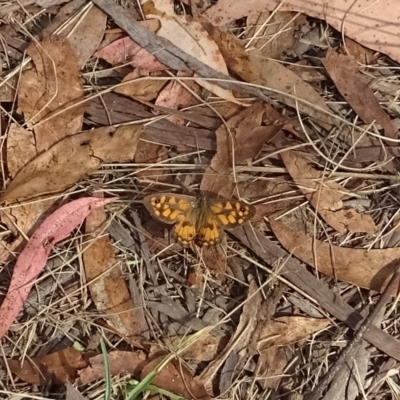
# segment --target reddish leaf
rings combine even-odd
[[[135,42],[129,37],[125,37],[115,41],[104,47],[95,53],[94,56],[103,59],[114,66],[131,62],[132,66],[139,67],[148,71],[156,71],[165,70],[166,66],[162,64],[150,53]]]
[[[60,382],[66,383],[70,379],[75,379],[77,374],[77,370],[87,366],[87,362],[83,357],[82,353],[71,347],[43,356],[37,357],[31,359],[25,359],[21,364],[21,360],[7,360],[8,368],[21,379],[26,382],[33,384],[44,384],[50,379]]]
[[[0,308],[0,339],[5,335],[8,329],[17,316],[23,305],[36,278],[42,271],[52,248],[55,244],[68,236],[74,228],[80,224],[93,209],[104,205],[114,200],[112,199],[101,199],[90,197],[76,200],[66,204],[61,207],[48,217],[33,234],[27,245],[18,258],[13,274],[9,289],[6,297]]]

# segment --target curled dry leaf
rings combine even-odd
[[[28,47],[27,52],[32,59],[35,67],[22,73],[18,95],[18,110],[25,116],[25,122],[28,127],[34,126],[36,149],[38,154],[46,150],[55,143],[67,136],[75,133],[82,128],[84,110],[83,105],[73,107],[44,122],[39,122],[53,112],[62,110],[83,98],[83,89],[79,73],[79,67],[76,56],[68,40],[69,39],[53,37],[44,39],[41,43],[33,43]]]
[[[372,218],[369,214],[362,214],[353,208],[344,208],[343,200],[348,197],[346,189],[336,182],[324,177],[324,172],[319,171],[312,167],[311,163],[309,162],[297,152],[291,151],[281,153],[282,159],[289,173],[301,191],[324,220],[334,229],[341,233],[348,231],[354,233],[358,232],[371,233],[376,232],[377,228]]]
[[[83,354],[72,347],[71,347],[43,356],[31,358],[25,358],[22,364],[20,360],[12,359],[7,360],[8,368],[23,381],[32,384],[39,385],[43,385],[51,381],[55,383],[65,383],[76,379],[78,370],[86,367],[88,364]]]
[[[301,12],[307,15],[324,20],[340,32],[345,28],[345,34],[365,46],[388,55],[400,63],[400,50],[397,46],[393,46],[393,39],[400,36],[400,28],[397,18],[400,13],[400,2],[389,0],[372,3],[368,0],[359,0],[355,3],[350,4],[345,0],[333,0],[326,2],[321,0],[309,2],[301,0],[287,0],[283,2],[279,0],[248,0],[244,2],[225,0],[220,0],[203,14],[213,25],[222,25],[234,20],[245,17],[253,13],[267,11],[274,11],[278,6],[280,11],[290,11]]]
[[[373,91],[364,80],[363,75],[360,73],[358,64],[352,56],[342,54],[338,54],[334,49],[329,49],[326,55],[322,60],[324,66],[340,93],[365,123],[371,123],[376,122],[381,125],[385,132],[385,135],[390,138],[398,138],[398,130],[395,123],[391,120],[389,116],[381,106]]]
[[[68,137],[57,143],[47,151],[41,154],[22,169],[8,186],[0,201],[13,202],[19,200],[36,197],[46,194],[61,192],[81,179],[89,173],[98,169],[102,162],[126,161],[133,159],[142,129],[142,126],[136,126],[107,127],[85,132]]]
[[[42,271],[45,265],[49,254],[54,245],[68,236],[74,228],[78,226],[94,208],[99,207],[113,201],[113,199],[82,198],[63,205],[46,219],[35,232],[24,249],[19,256],[13,271],[13,274],[7,294],[0,308],[0,339],[5,335],[8,329],[22,308],[25,300],[29,292],[37,277]]]
[[[107,219],[104,209],[98,208],[89,215],[86,220],[86,232],[90,234],[90,242],[83,252],[84,267],[92,298],[100,314],[105,315],[112,326],[116,328],[123,337],[127,337],[128,340],[135,335],[139,335],[140,331],[135,313],[135,307],[133,303],[124,279],[121,268],[121,264],[117,259],[112,245],[109,236],[104,234],[103,230]]]
[[[369,250],[348,248],[336,246],[328,242],[323,242],[305,234],[305,228],[302,222],[297,218],[289,216],[278,219],[271,217],[269,219],[272,231],[284,248],[289,252],[307,264],[317,269],[319,272],[339,280],[379,292],[383,292],[393,274],[397,267],[400,254],[400,248],[375,249]]]

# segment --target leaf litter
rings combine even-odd
[[[162,389],[186,398],[272,398],[274,390],[287,399],[292,391],[300,396],[317,394],[321,376],[329,372],[343,344],[338,345],[338,337],[350,350],[360,322],[374,305],[398,267],[398,126],[396,67],[392,63],[400,58],[387,41],[396,30],[391,19],[397,6],[388,2],[342,13],[346,8],[340,0],[327,7],[310,10],[305,3],[239,2],[230,8],[221,0],[200,10],[194,2],[184,2],[177,8],[172,1],[143,2],[141,14],[134,7],[126,10],[113,1],[68,1],[49,10],[44,2],[31,2],[32,8],[0,6],[7,24],[18,13],[24,24],[5,31],[0,88],[13,86],[17,97],[5,96],[1,275],[8,294],[1,304],[2,344],[5,352],[5,388],[18,395],[10,372],[20,378],[23,393],[38,396],[35,385],[49,385],[51,392],[73,380],[79,389],[74,394],[92,398],[95,390],[86,385],[105,376],[102,354],[76,352],[71,345],[77,340],[85,347],[97,342],[98,333],[108,339],[112,384],[126,383],[127,374],[140,381],[153,373],[167,354],[174,354],[187,339],[196,341],[159,372],[151,383]],[[154,222],[141,206],[141,199],[150,192],[194,193],[199,189],[209,196],[241,198],[257,207],[252,223],[229,233],[219,248],[184,250],[171,242],[167,227]],[[364,333],[365,342],[351,353],[362,370],[355,385],[351,370],[343,368],[326,394],[334,393],[338,381],[348,381],[355,397],[362,386],[369,399],[391,394],[391,384],[372,385],[366,376],[378,376],[384,357],[400,360],[393,308],[387,308],[384,329],[379,322]],[[378,26],[360,30],[368,17],[387,22],[393,32]],[[100,207],[118,195],[122,201],[89,214],[94,203]],[[72,206],[86,200],[90,203],[77,218]],[[53,216],[68,209],[59,232]],[[55,280],[53,290],[43,289],[46,281]],[[370,54],[361,44],[381,53]],[[81,193],[99,193],[99,199]],[[113,346],[131,346],[127,352]],[[376,346],[371,354],[366,343]],[[85,230],[79,228],[86,216]],[[38,17],[42,13],[50,17],[45,20]]]

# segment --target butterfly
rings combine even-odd
[[[243,225],[253,217],[255,213],[255,207],[238,200],[224,200],[208,198],[206,195],[202,194],[196,197],[170,193],[162,193],[145,196],[143,203],[151,215],[159,221],[169,224],[176,224],[172,229],[172,238],[182,246],[187,247],[194,243],[200,247],[211,247],[217,245],[221,240],[223,236],[223,229],[231,229]]]

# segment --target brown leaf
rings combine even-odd
[[[79,67],[85,66],[86,62],[91,58],[93,53],[98,47],[103,37],[106,26],[107,16],[104,12],[97,7],[93,6],[80,18],[73,23],[65,24],[77,10],[85,5],[85,2],[81,0],[76,0],[68,3],[60,9],[51,24],[47,27],[46,32],[52,34],[63,24],[63,28],[59,34],[60,37],[67,37],[77,57]]]
[[[310,202],[310,203],[326,222],[334,229],[341,233],[348,231],[353,233],[357,232],[374,233],[377,229],[373,220],[369,214],[361,214],[353,208],[345,209],[342,201],[348,196],[346,189],[336,182],[324,177],[324,173],[313,168],[310,162],[309,162],[297,152],[291,151],[281,153],[281,156],[289,173],[298,186],[301,191]]]
[[[121,262],[117,259],[109,237],[103,231],[107,218],[103,207],[92,211],[85,221],[86,231],[91,239],[90,244],[83,250],[83,257],[85,272],[92,298],[100,314],[106,315],[110,324],[119,331],[122,336],[130,338],[141,334],[135,313],[135,307],[133,303],[121,270]]]
[[[328,326],[332,322],[328,319],[322,319],[299,316],[284,316],[266,321],[266,323],[262,330],[258,339],[258,347],[259,351],[263,351],[271,347],[288,345],[306,339],[313,334]]]
[[[140,140],[138,144],[137,149],[135,155],[135,163],[140,164],[145,164],[158,163],[168,158],[168,152],[166,147],[153,143],[146,141]],[[138,171],[137,176],[143,178],[152,178],[158,181],[163,180],[163,175],[168,173],[165,168],[152,168],[141,171]]]
[[[281,380],[284,375],[284,370],[289,360],[288,356],[285,353],[285,349],[281,347],[276,346],[272,346],[262,351],[259,357],[257,368],[258,374],[258,381],[264,389],[271,389],[278,390]]]
[[[265,108],[263,104],[259,102],[244,110],[226,122],[230,132],[228,132],[224,124],[217,131],[217,153],[213,158],[210,165],[206,170],[201,185],[201,190],[216,193],[223,197],[230,198],[233,196],[234,184],[229,177],[232,166],[232,160],[234,159],[236,164],[244,163],[247,159],[256,157],[261,150],[265,142],[278,132],[282,126],[281,124],[260,128],[265,112]]]
[[[336,120],[327,114],[332,112],[325,102],[325,101],[313,87],[307,83],[303,81],[300,77],[280,63],[273,60],[265,59],[261,53],[256,49],[249,53],[246,50],[242,41],[228,33],[220,31],[216,28],[209,24],[203,23],[204,27],[219,47],[229,68],[240,76],[244,81],[261,85],[265,87],[273,89],[273,95],[283,103],[294,108],[298,108],[300,112],[312,117],[314,122],[328,129],[336,124]],[[307,103],[300,101],[304,99]],[[325,112],[319,111],[318,109],[324,110]]]
[[[166,84],[167,80],[159,80],[153,73],[153,76],[144,76],[144,71],[135,70],[124,77],[123,82],[127,83],[123,85],[118,87],[113,91],[136,99],[149,101],[155,99],[158,95],[162,87]]]
[[[98,169],[102,162],[111,162],[132,160],[142,130],[142,126],[122,126],[118,128],[110,127],[100,128],[68,137],[56,144],[47,151],[41,154],[21,170],[7,188],[1,199],[8,202],[40,196],[45,194],[61,192],[61,191],[77,182],[89,173]]]
[[[204,15],[213,25],[221,25],[257,12],[262,12],[266,10],[273,11],[278,7],[280,11],[292,11],[299,12],[325,21],[341,33],[343,29],[343,21],[345,21],[345,32],[347,36],[372,49],[386,54],[393,59],[400,63],[400,53],[398,47],[393,45],[393,38],[400,36],[400,29],[397,18],[400,12],[400,4],[396,2],[385,3],[391,7],[383,7],[380,1],[372,3],[368,0],[358,0],[356,7],[349,7],[347,0],[332,0],[328,3],[321,1],[306,2],[302,0],[293,0],[282,2],[278,0],[250,0],[232,3],[232,0],[219,0],[216,4],[208,8]]]
[[[317,269],[319,272],[332,277],[340,281],[348,282],[352,284],[379,292],[383,292],[398,264],[398,260],[400,256],[400,248],[374,249],[370,250],[339,247],[327,242],[318,241],[313,237],[303,233],[306,230],[299,218],[287,216],[278,220],[273,217],[269,218],[272,230],[275,235],[283,247],[289,252],[307,264]]]
[[[22,380],[31,384],[43,385],[50,380],[54,380],[59,383],[65,383],[76,378],[78,370],[87,367],[87,362],[84,358],[82,353],[77,351],[73,347],[69,347],[60,351],[43,356],[30,359],[26,358],[22,364],[19,360],[7,360],[8,368]]]
[[[322,61],[323,64],[337,88],[342,95],[350,105],[365,123],[372,123],[375,121],[381,125],[384,130],[387,137],[394,138],[398,138],[398,129],[388,115],[380,105],[372,90],[363,80],[363,75],[359,72],[359,68],[353,57],[338,53],[332,49],[329,49],[325,57]]]
[[[221,352],[225,347],[229,339],[229,336],[216,336],[209,332],[205,332],[195,341],[188,347],[183,350],[179,354],[184,360],[211,361],[215,359]],[[186,337],[172,337],[168,339],[169,343],[170,341],[169,348],[173,348],[178,346]]]
[[[210,399],[210,397],[206,391],[202,382],[198,377],[193,377],[192,375],[185,365],[174,360],[168,363],[156,376],[152,383],[156,386],[177,394],[187,399],[206,400]],[[140,377],[141,380],[149,373],[153,371],[164,358],[166,355],[160,355],[151,360],[150,362],[146,363],[141,372]]]
[[[226,235],[222,240],[221,244],[213,248],[203,248],[202,251],[201,257],[203,261],[205,266],[216,273],[218,275],[214,278],[221,281],[224,279],[227,266],[227,257],[226,246],[227,248]],[[200,274],[203,276],[203,272]]]
[[[157,33],[157,35],[168,40],[183,51],[201,61],[221,73],[228,75],[228,70],[223,56],[220,51],[219,47],[204,29],[200,23],[192,19],[187,18],[186,15],[176,15],[172,7],[172,3],[163,2],[146,2],[143,8],[146,18],[157,18],[161,21],[161,26]],[[223,88],[214,82],[197,77],[196,82],[201,86],[208,90],[212,93],[230,102],[242,104],[239,100],[236,99],[231,91]],[[162,11],[157,9],[157,7],[165,7]]]
[[[67,390],[66,391],[66,400],[87,400],[87,398],[80,393],[71,383],[67,382],[66,385]]]
[[[250,51],[254,48],[258,49],[265,57],[280,60],[283,52],[293,47],[298,40],[295,34],[306,21],[306,16],[302,15],[296,16],[294,12],[278,12],[271,14],[268,10],[260,13],[252,13],[248,15],[246,22],[247,27],[244,38],[246,39]]]
[[[7,165],[9,174],[11,178],[14,178],[18,171],[23,168],[26,164],[37,156],[37,152],[34,133],[14,123],[11,123],[8,133],[7,140]]]
[[[144,361],[146,357],[142,351],[128,352],[130,351],[113,351],[108,354],[108,360],[110,368],[110,374],[112,377],[117,375],[130,374],[134,376],[138,379],[139,376],[138,372],[138,366]],[[81,384],[87,384],[99,379],[104,379],[105,373],[103,355],[99,354],[89,359],[90,365],[78,372]]]
[[[365,65],[370,65],[378,63],[379,53],[373,51],[363,46],[359,43],[355,41],[348,37],[345,37],[345,51],[359,63]]]
[[[74,107],[44,122],[37,124],[53,111],[64,109],[73,102],[83,98],[83,90],[79,72],[79,67],[76,56],[67,39],[54,37],[46,38],[39,44],[33,43],[28,47],[27,52],[33,60],[35,67],[22,73],[18,95],[18,102],[19,112],[24,114],[26,125],[29,127],[34,126],[36,145],[36,151],[40,153],[68,135],[71,135],[82,129],[84,105]]]

